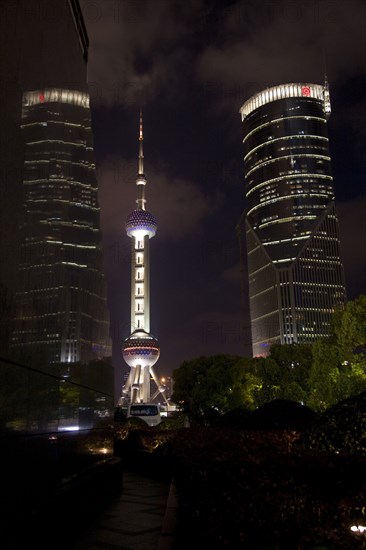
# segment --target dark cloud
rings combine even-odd
[[[182,3],[163,0],[82,0],[81,4],[90,38],[90,50],[89,81],[93,104],[122,104],[128,106],[144,104],[153,98],[162,91],[172,90],[179,76],[179,69],[190,55],[189,47],[192,37],[192,21],[201,21],[205,14],[204,1],[192,0]]]
[[[185,3],[169,0],[82,0],[82,7],[90,38],[89,84],[94,104],[119,104],[130,106],[148,102],[163,92],[168,96],[178,96],[181,90],[181,81],[185,76],[192,78],[190,71],[195,71],[195,78],[206,87],[217,85],[222,100],[230,105],[233,94],[239,103],[263,87],[290,81],[322,81],[325,65],[331,82],[364,71],[365,47],[365,3],[361,0],[313,0],[306,2],[290,0],[244,0],[217,5],[209,0],[192,0]]]
[[[221,97],[222,102],[233,108],[231,99],[234,94],[239,102],[247,99],[262,88],[286,82],[323,82],[325,68],[331,84],[337,80],[348,77],[355,73],[363,73],[365,68],[365,3],[359,0],[350,0],[346,2],[342,0],[321,0],[306,2],[297,2],[292,0],[276,1],[266,2],[236,2],[222,20],[222,26],[225,31],[220,34],[220,41],[212,41],[198,58],[198,75],[206,84],[217,85],[216,93]]]
[[[151,211],[157,219],[159,240],[180,240],[202,232],[202,224],[205,218],[212,210],[212,206],[197,185],[182,178],[172,178],[161,172],[150,169],[146,188],[147,210]],[[103,233],[110,237],[114,235],[117,240],[123,229],[128,214],[136,207],[136,183],[137,163],[136,159],[128,161],[116,158],[108,158],[101,164],[98,171],[99,193],[99,199],[101,210],[101,220]]]

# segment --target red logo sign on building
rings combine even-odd
[[[302,95],[307,97],[311,95],[311,92],[310,87],[306,86],[305,85],[302,89]]]

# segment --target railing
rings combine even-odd
[[[46,504],[49,499],[73,480],[77,481],[114,460],[113,445],[114,420],[113,373],[112,367],[103,362],[86,365],[73,365],[65,372],[65,365],[56,367],[49,372],[23,365],[13,360],[0,358],[0,452],[2,466],[0,470],[1,490],[0,502],[9,518],[25,511],[27,515]],[[3,513],[2,521],[6,525],[7,520]]]

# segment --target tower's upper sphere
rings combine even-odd
[[[157,223],[155,217],[149,212],[145,210],[140,209],[136,209],[130,213],[127,219],[126,224],[126,231],[128,236],[130,237],[134,236],[135,237],[147,235],[151,238],[156,234],[157,227]]]
[[[144,330],[136,330],[127,338],[126,338],[123,344],[123,357],[126,363],[131,367],[138,365],[151,367],[156,363],[160,355],[160,347],[158,343],[158,340]]]

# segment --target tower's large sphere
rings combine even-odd
[[[129,237],[133,236],[136,237],[140,236],[149,235],[149,238],[153,237],[156,233],[157,227],[157,223],[155,217],[149,212],[145,210],[140,209],[136,209],[130,213],[126,221],[126,232]]]
[[[157,339],[152,336],[148,333],[142,330],[136,330],[123,342],[123,357],[125,361],[130,367],[134,367],[138,365],[151,367],[156,363],[160,355],[160,348]]]

